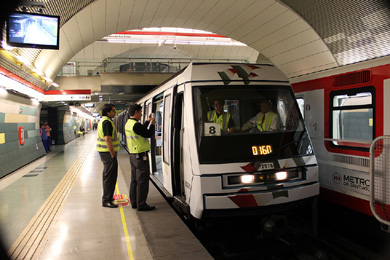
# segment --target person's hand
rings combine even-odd
[[[150,123],[151,124],[155,124],[155,117],[153,112],[151,115],[150,113],[148,120]]]

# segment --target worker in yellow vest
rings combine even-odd
[[[114,104],[105,104],[102,109],[102,118],[99,123],[97,129],[97,139],[96,148],[100,156],[104,166],[103,173],[103,188],[102,205],[103,207],[114,208],[119,207],[113,203],[113,197],[118,173],[118,169],[117,152],[120,148],[120,144],[117,131],[115,126],[112,120],[116,114],[116,110]]]
[[[262,100],[260,104],[260,110],[261,112],[256,115],[256,116],[252,118],[242,126],[240,130],[243,131],[250,130],[248,129],[255,128],[257,132],[258,131],[262,132],[265,131],[275,131],[280,129],[280,119],[278,115],[274,112],[271,110],[272,106],[270,102],[267,100]]]
[[[132,104],[128,110],[129,118],[125,126],[125,130],[128,149],[130,153],[131,179],[129,195],[132,207],[133,209],[137,208],[138,211],[145,211],[154,210],[155,206],[146,204],[147,197],[149,190],[149,176],[150,172],[148,154],[151,147],[148,139],[153,136],[155,129],[155,118],[151,114],[146,122],[142,124],[139,122],[142,117],[142,107],[137,104]]]
[[[230,133],[234,131],[235,127],[234,123],[231,117],[231,114],[223,111],[224,101],[222,100],[214,100],[213,103],[214,110],[207,113],[208,121],[210,122],[219,123],[221,126],[221,130]]]

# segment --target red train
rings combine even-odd
[[[310,134],[319,166],[320,198],[369,215],[378,215],[384,222],[389,221],[390,187],[390,169],[384,168],[370,179],[370,146],[374,139],[390,134],[390,56],[373,60],[341,67],[293,79],[292,85],[306,122],[307,128]],[[385,141],[379,141],[381,151],[372,158],[381,160],[383,165],[389,160],[379,155],[385,152],[387,146],[383,145]],[[370,207],[370,196],[374,200],[373,212]],[[382,211],[377,213],[379,205],[383,206]],[[375,195],[370,195],[375,189]]]

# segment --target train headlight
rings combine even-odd
[[[275,182],[284,182],[286,181],[302,179],[303,174],[302,169],[287,169],[282,171],[273,171],[271,170],[253,174],[235,174],[224,176],[223,183],[224,187],[240,186],[246,185],[265,184]]]
[[[254,183],[254,175],[242,175],[241,178],[241,183],[245,184]]]
[[[284,180],[288,178],[288,173],[285,171],[279,171],[281,172],[276,172],[275,174],[276,180]]]

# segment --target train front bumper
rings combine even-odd
[[[293,202],[313,197],[319,195],[319,183],[315,183],[311,183],[299,186],[283,187],[279,189],[266,190],[249,192],[243,191],[239,193],[215,195],[217,194],[204,195],[204,210],[227,209],[249,208],[266,206],[275,205]]]

